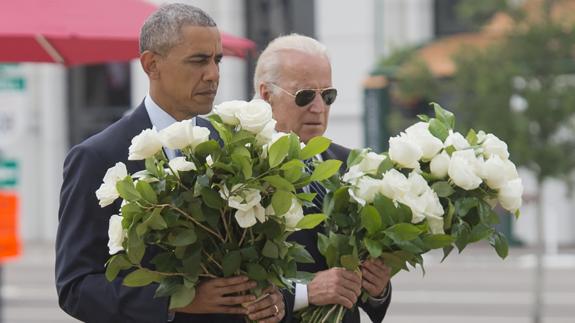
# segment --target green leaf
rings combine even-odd
[[[462,223],[458,223],[454,225],[452,230],[452,234],[455,238],[455,244],[460,252],[462,252],[469,242],[470,235],[471,233],[471,229],[470,227],[467,223],[463,222]]]
[[[197,239],[196,231],[192,229],[174,229],[168,236],[168,241],[170,245],[177,247],[186,246],[195,243]]]
[[[142,197],[138,191],[135,187],[132,179],[129,175],[127,177],[121,180],[116,183],[116,189],[117,189],[120,196],[121,197],[125,200],[130,201],[137,201],[141,199]]]
[[[245,178],[251,178],[253,173],[250,158],[243,155],[244,154],[233,153],[231,157],[233,162],[237,165],[241,167],[240,168],[244,177]]]
[[[431,118],[427,115],[423,114],[419,114],[418,116],[417,114],[417,118],[422,121],[424,122],[428,122],[430,119]]]
[[[400,223],[388,228],[388,229],[384,230],[385,234],[395,241],[408,241],[416,239],[423,231],[415,225],[407,223]]]
[[[340,261],[343,267],[347,269],[347,270],[354,271],[359,267],[360,261],[357,256],[353,255],[344,255],[340,257]]]
[[[221,149],[218,143],[214,140],[208,140],[208,141],[201,143],[195,147],[194,152],[195,156],[200,159],[204,159],[209,155],[213,155],[213,154]]]
[[[331,143],[331,140],[321,136],[319,136],[310,139],[304,148],[300,151],[300,159],[305,160],[309,159],[327,150]]]
[[[290,183],[290,182],[278,175],[274,175],[270,176],[267,176],[262,179],[267,182],[274,187],[279,190],[291,191],[295,191],[294,185]]]
[[[436,118],[446,125],[449,129],[453,129],[455,125],[455,118],[454,114],[449,111],[442,108],[439,104],[432,102],[431,105],[433,106]]]
[[[326,219],[326,215],[322,213],[317,213],[313,214],[309,214],[305,216],[297,223],[296,228],[303,229],[311,229],[315,227],[325,220]]]
[[[301,160],[297,159],[293,159],[283,164],[280,168],[282,170],[286,170],[295,168],[301,171],[305,166],[305,165]]]
[[[195,288],[187,288],[181,285],[176,292],[170,297],[170,301],[169,308],[171,310],[185,307],[191,303],[195,297],[196,292]]]
[[[483,224],[478,224],[472,228],[470,236],[468,241],[471,243],[479,241],[486,239],[494,233],[495,231],[494,229],[490,227]]]
[[[424,244],[430,249],[435,249],[442,248],[446,247],[450,245],[454,242],[454,238],[452,236],[444,234],[436,234],[434,235],[427,235],[422,238]]]
[[[445,260],[454,248],[454,247],[450,245],[451,246],[444,247],[443,249],[443,253],[444,255],[441,261],[442,263]]]
[[[370,205],[366,205],[361,211],[360,214],[362,226],[367,230],[369,234],[373,234],[377,232],[381,229],[382,225],[381,217],[379,213],[376,208]]]
[[[476,132],[472,129],[470,129],[467,134],[466,136],[466,140],[468,141],[471,146],[474,146],[478,144],[478,138]]]
[[[273,168],[281,164],[281,162],[287,157],[290,146],[289,140],[289,136],[283,136],[271,145],[268,152],[269,164],[270,168]]]
[[[226,125],[215,120],[210,115],[210,121],[212,125],[216,130],[224,143],[224,145],[227,145],[232,139],[232,133]]]
[[[314,263],[315,261],[308,251],[307,251],[303,245],[295,244],[289,250],[289,254],[293,257],[296,262],[301,263]]]
[[[149,183],[141,180],[136,183],[136,189],[145,200],[152,204],[157,204],[158,202],[156,193]]]
[[[366,149],[354,149],[350,151],[346,163],[348,169],[353,166],[361,162],[363,154],[368,152],[367,151]]]
[[[127,260],[126,254],[120,253],[122,254],[117,254],[111,257],[106,266],[106,270],[105,275],[109,282],[113,281],[117,276],[121,270],[125,270],[131,268],[132,264]]]
[[[157,273],[155,273],[145,269],[137,269],[126,276],[123,281],[123,285],[130,287],[139,287],[146,286],[152,283],[160,280],[161,276]]]
[[[234,275],[240,268],[241,263],[241,259],[242,259],[240,251],[236,250],[232,251],[230,251],[223,256],[222,263],[224,277],[228,277]]]
[[[372,258],[377,258],[381,256],[383,248],[381,244],[377,241],[366,238],[364,238],[364,244],[369,253]]]
[[[471,209],[478,206],[478,199],[474,197],[464,197],[466,198],[461,198],[456,200],[455,203],[455,210],[456,214],[460,217],[465,217]]]
[[[309,202],[312,202],[315,197],[318,194],[316,193],[307,193],[303,192],[305,193],[300,193],[296,194],[296,197],[301,200]]]
[[[126,251],[129,259],[132,264],[139,264],[145,252],[145,246],[143,241],[137,234],[137,226],[132,225],[128,231],[127,247]]]
[[[276,259],[279,258],[279,250],[277,245],[272,241],[268,240],[265,244],[263,249],[262,250],[262,255],[268,258]]]
[[[158,167],[157,167],[155,158],[146,158],[145,161],[145,165],[146,169],[149,173],[155,177],[159,177]]]
[[[392,216],[392,212],[396,214],[397,210],[392,200],[380,194],[377,194],[374,200],[374,205],[378,211],[381,216],[383,227],[387,227],[391,226],[397,222],[395,216]]]
[[[440,181],[435,183],[431,185],[431,187],[439,197],[448,197],[452,195],[455,191],[451,185],[446,181]]]
[[[437,119],[434,118],[430,120],[428,130],[429,128],[430,133],[439,139],[443,141],[447,138],[449,134],[449,129],[445,126],[446,125]]]
[[[226,203],[224,201],[217,192],[209,188],[205,187],[203,187],[201,191],[201,197],[203,202],[209,207],[213,209],[218,209],[218,210],[224,207]]]
[[[156,290],[154,297],[168,297],[174,294],[178,290],[181,285],[180,279],[176,277],[166,277],[160,281],[160,283],[157,289]]]
[[[328,160],[318,164],[315,168],[310,178],[311,181],[321,181],[327,179],[332,176],[338,172],[341,166],[342,162],[338,160]]]
[[[444,216],[444,230],[446,231],[450,230],[452,226],[453,216],[455,212],[455,208],[451,200],[448,200],[448,207],[446,212]]]
[[[258,281],[262,281],[266,279],[267,277],[267,272],[264,267],[259,264],[255,263],[248,263],[247,266],[247,273],[248,277],[254,280]]]
[[[272,206],[276,215],[282,215],[284,214],[291,208],[292,204],[293,194],[289,192],[282,190],[278,190],[273,194],[272,199]]]
[[[489,240],[490,245],[495,248],[496,251],[500,258],[504,259],[507,257],[508,253],[508,243],[506,237],[499,232],[493,232]]]

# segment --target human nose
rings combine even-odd
[[[206,70],[204,74],[204,81],[216,82],[219,81],[219,65],[217,62],[213,61],[206,67]]]
[[[315,96],[310,105],[308,109],[308,111],[315,113],[321,113],[327,110],[328,106],[327,106],[322,98],[321,93],[317,91]]]

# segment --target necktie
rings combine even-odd
[[[314,205],[313,212],[318,213],[322,212],[324,198],[327,192],[325,188],[317,181],[312,181],[309,185],[310,193],[317,193],[312,202]],[[312,158],[304,161],[306,167],[306,171],[307,171],[311,174],[315,170]]]

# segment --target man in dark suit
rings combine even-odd
[[[327,126],[330,107],[337,95],[336,89],[332,87],[331,65],[325,46],[314,39],[296,34],[275,38],[260,55],[255,69],[254,86],[256,95],[271,104],[274,118],[277,122],[276,130],[286,132],[294,131],[304,143],[316,136],[323,135]],[[339,304],[351,309],[357,301],[374,322],[382,322],[391,299],[390,270],[380,259],[363,262],[361,270],[362,275],[340,268],[328,269],[324,258],[319,252],[317,246],[317,233],[323,228],[319,227],[312,230],[303,230],[295,233],[290,237],[299,243],[304,244],[315,260],[315,264],[301,264],[299,270],[315,273],[313,280],[306,286],[297,283],[293,310],[298,310],[312,304],[316,305]],[[333,143],[326,152],[316,158],[323,159],[337,159],[345,162],[349,153],[349,149]],[[359,322],[359,313],[357,307],[344,318],[345,323]],[[358,299],[362,287],[371,296],[365,303]],[[318,208],[305,211],[309,214],[318,212]],[[310,185],[312,192],[314,187]]]
[[[110,217],[119,211],[120,201],[101,209],[94,193],[101,184],[106,170],[120,161],[127,165],[128,172],[132,173],[145,168],[143,161],[128,161],[128,149],[132,138],[144,129],[154,126],[158,131],[177,121],[193,118],[198,126],[209,127],[209,122],[196,116],[210,112],[219,82],[219,64],[222,57],[222,48],[219,32],[214,21],[203,11],[192,6],[180,4],[171,4],[162,7],[148,18],[142,28],[140,38],[140,62],[150,81],[149,93],[142,104],[133,112],[99,133],[71,149],[64,164],[64,180],[62,185],[56,248],[56,282],[60,306],[73,317],[86,322],[119,323],[138,322],[244,322],[245,315],[263,322],[279,322],[286,314],[282,294],[276,289],[267,297],[245,309],[240,305],[255,299],[248,291],[257,285],[246,277],[235,277],[206,280],[199,284],[193,302],[184,308],[168,311],[169,298],[153,298],[157,284],[139,288],[122,287],[120,277],[111,283],[106,280],[104,264],[108,258],[108,224]],[[165,151],[169,158],[174,156],[175,151]]]

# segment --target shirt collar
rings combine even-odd
[[[148,93],[146,96],[144,101],[146,110],[150,118],[150,120],[156,131],[160,131],[166,128],[176,122],[178,121],[175,119],[163,109],[156,103],[154,101]],[[192,120],[192,124],[195,125],[196,121],[195,116]]]

